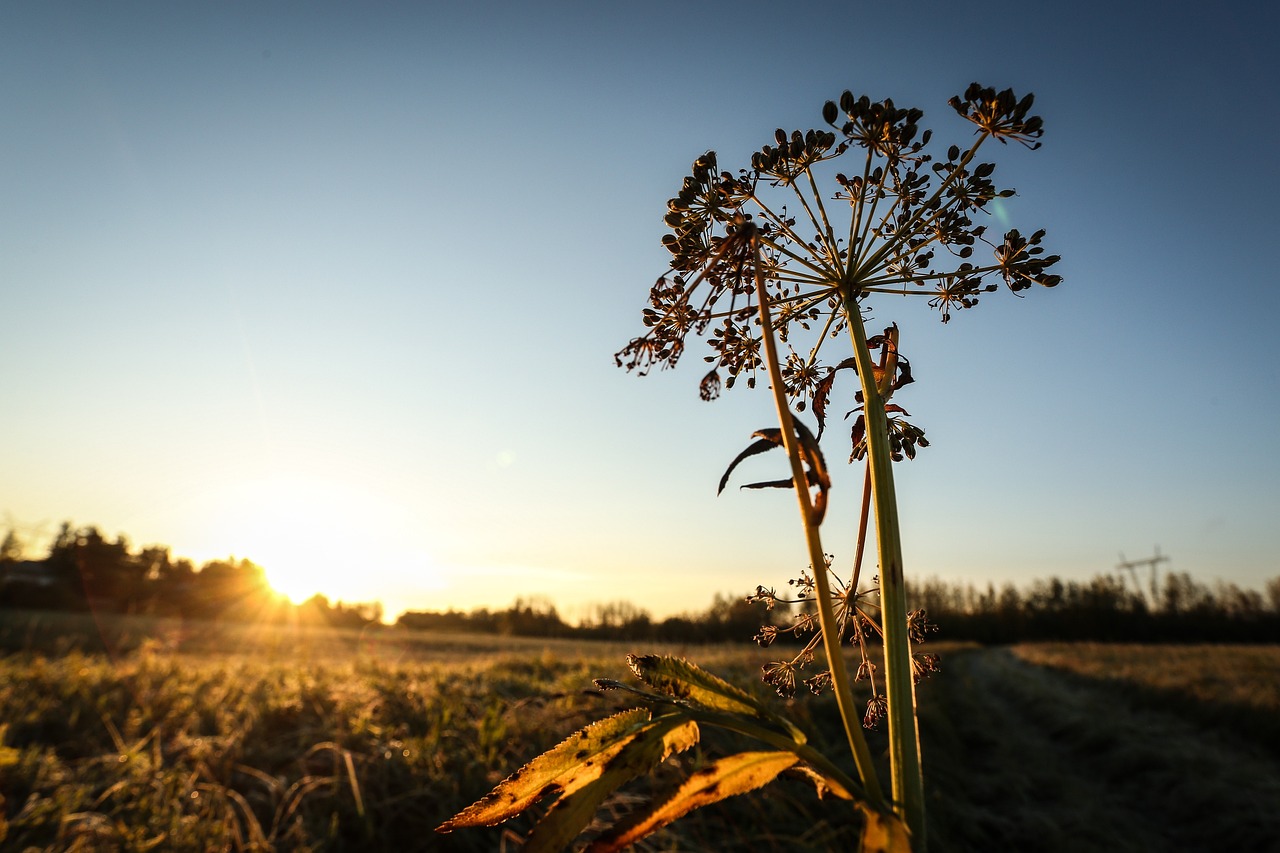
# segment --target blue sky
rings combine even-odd
[[[933,445],[898,471],[908,573],[976,583],[1090,577],[1160,546],[1170,569],[1256,587],[1280,573],[1280,453],[1270,433],[1280,416],[1274,331],[1280,300],[1269,261],[1277,192],[1276,10],[1256,3],[1166,7],[1158,17],[1115,5],[919,4],[621,4],[542,4],[9,4],[0,10],[0,110],[0,386],[8,392],[0,427],[0,511],[48,533],[66,519],[202,561],[232,553],[258,561],[292,593],[386,601],[388,609],[505,606],[517,595],[549,595],[571,616],[591,602],[626,598],[659,614],[704,608],[714,594],[783,583],[806,563],[792,495],[714,491],[726,463],[773,416],[766,392],[736,389],[710,405],[697,399],[698,364],[640,379],[614,368],[611,354],[636,333],[649,284],[665,268],[661,216],[694,157],[714,147],[723,166],[745,165],[776,129],[819,127],[822,103],[846,89],[921,107],[941,146],[970,138],[945,101],[972,81],[1034,93],[1047,127],[1041,151],[999,150],[997,179],[1019,191],[1005,211],[1016,228],[1045,228],[1065,284],[1018,299],[1005,292],[943,326],[915,301],[876,303],[875,321],[897,321],[918,382],[901,395]],[[828,550],[848,560],[861,472],[839,470],[826,532]],[[836,429],[826,453],[843,459]]]

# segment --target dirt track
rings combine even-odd
[[[931,794],[931,850],[1100,851],[1280,851],[1280,766],[1274,751],[1225,732],[1206,732],[1172,706],[1166,711],[1140,708],[1121,689],[1025,662],[1008,649],[977,649],[954,652],[944,660],[942,675],[921,688],[925,768]]]

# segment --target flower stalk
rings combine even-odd
[[[629,655],[632,671],[649,689],[597,678],[597,688],[626,690],[647,703],[593,723],[526,765],[486,796],[437,828],[441,832],[502,822],[548,796],[557,797],[528,840],[527,850],[561,849],[591,822],[595,806],[620,786],[697,743],[699,724],[716,726],[775,747],[775,751],[738,753],[704,767],[665,801],[594,838],[589,850],[617,851],[694,809],[763,786],[791,767],[804,771],[819,790],[853,798],[864,817],[860,847],[867,853],[921,853],[926,849],[924,791],[915,690],[917,675],[936,670],[935,656],[911,653],[927,629],[922,611],[907,611],[902,545],[892,466],[930,443],[891,396],[914,378],[899,349],[897,325],[870,339],[866,333],[863,302],[879,293],[924,295],[945,321],[999,288],[996,277],[1015,293],[1061,282],[1046,270],[1060,259],[1042,254],[1043,230],[1024,236],[1015,229],[992,241],[976,221],[992,200],[1013,195],[992,183],[993,163],[973,164],[978,148],[989,139],[1038,148],[1042,119],[1028,113],[1034,99],[973,84],[948,104],[979,131],[966,151],[953,144],[938,161],[925,150],[932,132],[916,135],[922,112],[845,93],[822,108],[828,130],[778,132],[737,175],[719,169],[714,151],[699,157],[668,207],[663,245],[673,254],[670,270],[653,285],[643,320],[649,331],[616,353],[616,364],[639,373],[677,364],[690,334],[707,336],[714,368],[700,382],[700,397],[711,400],[743,374],[753,387],[759,366],[766,368],[780,428],[759,430],[721,478],[720,490],[742,459],[783,446],[792,476],[749,487],[795,488],[812,574],[791,582],[818,613],[801,612],[791,628],[763,625],[756,641],[768,646],[780,633],[811,634],[798,656],[764,666],[763,678],[784,696],[794,694],[797,674],[822,644],[829,670],[804,681],[814,693],[831,686],[859,779],[855,781],[809,745],[804,731],[754,696],[680,658]],[[819,446],[837,373],[854,369],[861,389],[853,395],[852,460],[867,458],[851,580],[833,575],[820,535],[831,481]],[[870,507],[874,512],[879,570],[879,626],[863,611],[858,590]],[[887,715],[892,798],[886,798],[862,730]],[[842,646],[848,632],[863,654],[856,678],[870,680],[873,694],[860,725]],[[878,695],[865,641],[875,632],[884,642],[885,695]],[[814,172],[820,164],[859,150],[866,158],[852,176]],[[854,355],[826,365],[818,358],[823,345],[847,332]],[[809,406],[818,423],[817,436],[792,414]],[[982,265],[968,260],[980,243],[992,249],[995,259]],[[783,602],[773,590],[760,586],[749,601]],[[838,190],[824,197],[819,176],[833,177]],[[832,211],[847,204],[848,223],[832,224]]]
[[[825,651],[842,722],[866,796],[874,808],[883,806],[883,795],[868,746],[860,725],[860,718],[841,647],[841,629],[832,605],[831,589],[826,569],[826,559],[817,518],[807,485],[808,480],[785,390],[772,322],[769,300],[759,262],[759,245],[753,238],[752,251],[756,254],[755,280],[765,359],[784,444],[789,460],[817,594],[816,598]]]
[[[708,336],[714,368],[702,381],[702,397],[711,400],[743,374],[752,387],[758,367],[767,369],[781,430],[767,430],[732,463],[781,443],[788,454],[792,478],[751,487],[796,487],[813,576],[794,581],[818,608],[816,634],[795,659],[766,666],[764,679],[789,696],[796,675],[821,640],[831,669],[806,682],[817,691],[829,676],[858,769],[873,792],[840,648],[850,622],[860,647],[868,624],[884,639],[884,696],[875,693],[874,666],[864,658],[857,677],[872,679],[873,696],[863,725],[888,716],[892,806],[910,830],[914,848],[923,850],[925,818],[911,639],[924,617],[907,609],[901,537],[892,466],[929,443],[890,396],[912,380],[909,364],[898,352],[897,325],[869,340],[863,314],[868,299],[880,294],[924,295],[945,322],[1004,284],[1017,295],[1035,285],[1054,288],[1062,279],[1048,271],[1059,258],[1042,254],[1043,230],[1025,236],[1015,229],[993,239],[986,234],[991,201],[1013,195],[993,183],[994,164],[976,162],[977,151],[990,140],[1038,149],[1043,121],[1029,112],[1034,100],[974,84],[947,103],[978,130],[967,146],[950,145],[940,157],[928,152],[932,132],[918,128],[923,112],[844,93],[821,111],[830,130],[782,131],[753,155],[750,169],[720,171],[714,151],[701,156],[668,207],[664,244],[672,254],[671,271],[653,287],[644,320],[650,330],[618,353],[617,364],[644,374],[653,365],[674,366],[690,333]],[[852,458],[867,460],[864,506],[853,580],[830,579],[818,527],[826,494],[810,495],[813,483],[805,469],[821,439],[837,373],[849,367],[859,375]],[[867,498],[874,508],[880,599],[878,627],[857,604]],[[824,364],[819,351],[847,331],[853,357]],[[809,407],[818,420],[817,438],[795,422],[792,412]],[[850,173],[835,172],[823,164],[849,154],[864,158]],[[814,633],[812,616],[802,616],[790,633]],[[772,591],[759,586],[755,600],[780,601]],[[783,630],[773,626],[757,636],[767,644]],[[984,244],[995,256],[984,263],[973,257]],[[832,219],[845,204],[847,221],[836,224]],[[835,193],[820,189],[834,177]]]
[[[878,366],[873,363],[861,314],[855,305],[851,310],[847,308],[850,334],[861,383],[866,420],[867,460],[873,502],[880,576],[881,625],[884,641],[884,657],[892,795],[896,811],[908,827],[916,850],[925,848],[924,795],[914,680],[912,670],[901,540],[888,427],[882,386],[876,379]],[[896,350],[896,340],[890,344]]]

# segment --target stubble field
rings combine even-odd
[[[530,824],[523,818],[496,828],[437,835],[433,828],[529,759],[587,722],[628,705],[626,697],[593,690],[592,677],[625,678],[627,651],[680,654],[769,696],[756,674],[770,654],[753,646],[669,648],[489,637],[170,626],[105,654],[54,648],[10,654],[0,660],[0,808],[4,850],[516,850]],[[937,644],[943,667],[919,688],[932,850],[1125,851],[1280,851],[1280,647],[1041,645],[989,648]],[[705,810],[649,839],[640,850],[852,850],[856,820],[843,802],[820,802],[805,782],[785,779],[772,787]],[[833,699],[825,696],[775,700],[832,755],[841,756]],[[665,772],[605,803],[602,821],[623,814],[650,790],[673,783]],[[688,772],[730,745],[710,733],[669,772]]]

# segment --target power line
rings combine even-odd
[[[1149,605],[1154,606],[1158,601],[1159,590],[1158,577],[1158,563],[1167,562],[1172,558],[1162,555],[1157,544],[1154,556],[1149,558],[1127,561],[1122,552],[1117,567],[1122,572],[1127,570],[1133,578],[1134,586],[1146,600],[1146,593],[1143,589],[1137,575],[1137,568],[1144,566],[1149,567],[1150,597]]]

